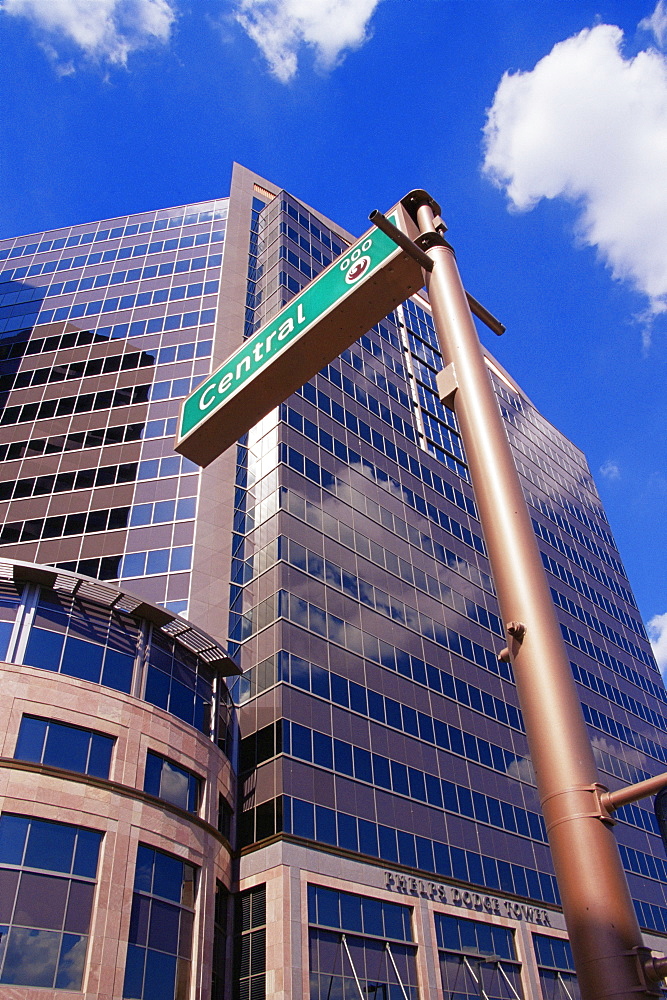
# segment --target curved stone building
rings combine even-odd
[[[73,573],[20,562],[0,562],[0,670],[0,994],[12,1000],[58,996],[158,998],[168,1000],[209,994],[214,973],[214,942],[221,971],[225,952],[213,938],[224,930],[231,876],[229,830],[235,784],[229,759],[233,720],[225,676],[236,669],[216,642],[183,619],[116,588]]]

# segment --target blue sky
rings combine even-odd
[[[667,663],[667,232],[667,5],[653,1],[474,0],[0,0],[0,237],[225,195],[233,159],[280,184],[358,234],[372,208],[386,209],[412,187],[425,187],[441,202],[466,288],[507,324],[505,337],[483,337],[547,417],[586,451],[645,622],[652,621],[659,657]]]

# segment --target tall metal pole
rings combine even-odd
[[[402,200],[423,235],[416,240],[434,264],[425,277],[441,352],[449,368],[449,386],[455,390],[454,403],[501,609],[510,639],[509,650],[575,964],[583,1000],[628,1000],[659,995],[659,990],[647,983],[642,969],[650,953],[644,947],[610,820],[599,799],[606,789],[601,786],[586,727],[522,489],[453,252],[435,228],[440,209],[425,191],[415,191]]]

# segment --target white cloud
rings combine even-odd
[[[652,32],[658,45],[663,48],[667,42],[667,8],[665,4],[665,0],[659,0],[651,16],[643,19],[639,24],[639,28]]]
[[[236,18],[253,41],[257,44],[269,64],[272,73],[282,82],[287,83],[297,72],[299,50],[303,44],[315,49],[317,63],[324,69],[330,69],[339,63],[345,51],[360,47],[368,38],[368,24],[380,0],[236,0]]]
[[[621,473],[618,463],[610,459],[603,463],[599,471],[604,478],[611,480],[619,480]]]
[[[647,624],[647,632],[659,667],[664,676],[667,672],[667,613],[653,616]]]
[[[153,43],[167,43],[176,14],[171,0],[1,0],[0,10],[9,15],[26,17],[40,31],[52,39],[65,39],[75,44],[89,58],[124,66],[130,53]],[[43,46],[48,53],[59,55],[57,45],[47,42]]]
[[[505,73],[497,89],[485,128],[484,173],[506,191],[511,207],[521,211],[530,210],[542,199],[563,198],[579,206],[578,235],[583,244],[596,247],[615,278],[626,281],[649,299],[649,315],[667,311],[667,59],[653,48],[639,53],[633,58],[624,59],[621,49],[624,34],[618,27],[602,24],[557,44],[530,72]]]

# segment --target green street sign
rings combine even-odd
[[[272,409],[284,400],[423,284],[423,276],[419,264],[379,229],[373,228],[311,282],[265,326],[245,342],[185,400],[181,408],[175,450],[204,467],[224,451]],[[414,225],[399,204],[388,214],[390,221],[412,236]]]

